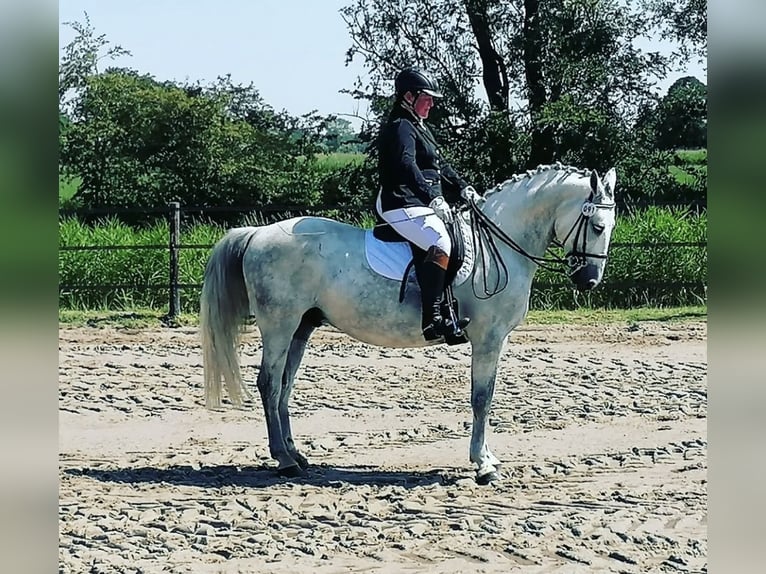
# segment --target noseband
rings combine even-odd
[[[563,248],[570,236],[575,233],[573,244],[573,249],[566,254],[564,258],[569,269],[568,275],[572,275],[587,265],[586,257],[608,260],[608,255],[605,253],[601,254],[591,253],[586,250],[588,230],[588,222],[598,209],[615,209],[615,204],[597,203],[593,203],[593,191],[588,198],[582,205],[581,211],[577,219],[565,237],[563,241],[553,240],[554,245]],[[582,245],[578,250],[578,243]]]

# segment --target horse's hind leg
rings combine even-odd
[[[282,388],[279,403],[279,416],[282,432],[285,440],[285,444],[289,454],[304,471],[308,466],[308,460],[298,452],[293,439],[289,415],[289,401],[294,383],[294,379],[304,354],[310,336],[315,328],[314,323],[309,317],[305,316],[295,333],[291,343],[282,379]]]
[[[283,428],[279,411],[282,391],[282,380],[285,369],[295,327],[279,328],[261,321],[260,326],[263,342],[262,360],[257,382],[264,409],[269,440],[270,455],[278,462],[279,473],[289,476],[299,476],[302,472],[297,461],[292,458],[286,443],[287,429]]]

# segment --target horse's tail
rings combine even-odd
[[[200,325],[205,387],[205,400],[207,408],[219,408],[221,404],[222,385],[221,378],[225,381],[228,394],[233,404],[238,405],[251,396],[243,383],[240,371],[238,352],[241,324],[249,312],[249,302],[242,264],[244,254],[256,229],[252,228],[237,228],[229,231],[214,247],[206,266],[200,302]]]

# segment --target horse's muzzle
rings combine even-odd
[[[587,291],[592,289],[598,285],[601,279],[601,270],[598,265],[589,263],[570,276],[577,289],[581,291]]]

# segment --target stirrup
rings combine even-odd
[[[463,330],[470,322],[470,318],[466,317],[459,320],[455,323],[449,318],[445,320],[445,331],[449,333],[452,337],[461,337],[464,335]]]
[[[464,317],[457,322],[457,329],[461,330],[465,328],[469,324],[471,320],[468,317]],[[452,323],[452,321],[449,322]]]

